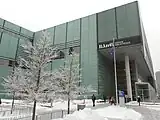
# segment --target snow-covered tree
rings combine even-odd
[[[15,82],[9,80],[13,80],[9,78],[7,78],[5,79],[6,83],[6,87],[8,83],[8,88],[12,91],[16,91],[15,95],[19,96],[20,97],[29,101],[33,101],[34,102],[32,120],[36,119],[35,118],[36,106],[36,102],[39,101],[43,101],[45,100],[47,95],[55,92],[56,86],[56,81],[53,81],[55,82],[51,84],[51,81],[55,80],[53,77],[55,76],[53,72],[52,71],[47,69],[51,61],[57,57],[57,49],[54,47],[53,46],[52,40],[50,38],[48,33],[44,31],[43,30],[41,38],[38,40],[34,41],[34,43],[27,43],[24,45],[22,45],[24,52],[29,56],[26,58],[20,58],[19,61],[19,67],[14,69],[18,69],[17,74],[19,74],[20,78],[16,79],[16,75],[15,78]],[[13,87],[12,86],[11,88],[9,82]]]
[[[57,96],[61,97],[61,99],[66,100],[67,100],[68,104],[68,115],[70,112],[70,100],[74,99],[74,98],[78,97],[81,91],[80,86],[81,78],[79,65],[78,60],[78,55],[74,53],[73,53],[68,56],[67,55],[67,59],[64,66],[61,66],[59,69],[55,70],[55,75],[56,81],[58,81],[58,86],[59,84],[58,88],[59,88],[57,92]]]
[[[24,78],[21,77],[23,77],[22,73],[23,73],[20,67],[17,67],[13,69],[9,75],[5,78],[2,79],[4,80],[3,84],[6,91],[9,95],[9,96],[13,96],[12,102],[11,113],[12,114],[14,106],[14,101],[15,97],[18,92],[21,85],[22,84],[18,84],[22,82],[19,81]]]

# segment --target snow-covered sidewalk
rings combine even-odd
[[[76,111],[72,114],[68,115],[64,118],[54,119],[52,120],[108,120],[108,119],[101,116],[93,110],[90,109],[92,108],[85,108],[84,110]]]
[[[86,100],[86,109],[83,111],[77,111],[71,115],[68,115],[72,117],[73,118],[67,117],[63,119],[58,119],[61,120],[138,120],[143,119],[140,117],[142,113],[143,117],[144,115],[144,119],[142,120],[160,120],[160,104],[156,103],[154,106],[153,103],[145,102],[143,102],[141,106],[138,106],[138,104],[136,101],[132,101],[132,102],[126,104],[126,107],[112,106],[111,106],[107,103],[103,103],[97,102],[95,107],[92,107],[92,101],[90,100]],[[48,107],[51,105],[48,103],[38,103],[37,106],[37,114],[43,114],[44,112],[44,115],[39,115],[39,116],[41,119],[48,116],[45,115],[45,114],[50,112],[55,113],[61,116],[60,113],[56,112],[59,110],[66,110],[67,108],[67,102],[65,101],[63,102],[54,102],[52,108]],[[33,105],[34,104],[30,103],[27,104],[23,101],[15,101],[16,106],[19,107],[32,107]],[[74,112],[77,108],[77,104],[82,104],[83,102],[83,100],[75,100],[71,102],[71,110],[74,110]],[[2,105],[6,106],[6,108],[11,105],[11,100],[3,100],[3,104]],[[55,118],[59,118],[57,117],[52,117],[52,119]],[[82,118],[78,118],[81,116],[82,116]],[[51,120],[49,119],[44,119],[47,120]],[[21,117],[21,116],[22,115],[18,116]],[[26,116],[28,115],[23,115]]]
[[[24,101],[20,100],[15,100],[15,108],[16,108],[13,112],[13,114],[10,114],[10,113],[12,102],[11,98],[10,100],[6,99],[2,99],[2,104],[0,112],[0,118],[15,118],[28,117],[32,114],[32,111],[33,103],[28,103]],[[52,114],[53,117],[51,118],[57,118],[67,114],[67,101],[58,101],[60,102],[55,102],[53,103],[53,107],[49,107],[52,105],[49,103],[37,103],[36,112],[37,116],[39,116],[41,118],[46,117],[48,114],[49,118]],[[77,109],[77,105],[83,103],[83,100],[75,100],[71,101],[71,112],[76,111]],[[88,99],[84,102],[86,103],[86,107],[92,108],[92,100]],[[97,105],[99,105],[104,104],[99,102],[97,101],[102,101],[101,100],[97,100],[96,106]]]
[[[155,110],[147,108],[148,107],[142,106],[136,106],[130,105],[126,107],[131,108],[133,109],[137,112],[141,113],[144,117],[144,120],[160,120],[160,111]]]
[[[160,111],[160,103],[146,102],[141,102],[141,106],[149,109]],[[128,106],[138,106],[138,105],[137,101],[133,101],[126,104]]]
[[[143,120],[143,116],[139,113],[133,110],[134,109],[129,109],[124,107],[114,106],[110,106],[102,108],[103,107],[98,108],[99,104],[97,107],[97,109],[85,108],[84,110],[76,111],[72,114],[71,115],[67,115],[65,118],[57,119],[55,120]]]
[[[155,104],[152,102],[142,102],[140,107],[139,105],[138,107],[138,103],[135,101],[133,101],[128,103],[125,105],[129,108],[131,108],[140,113],[144,116],[144,120],[160,120],[160,103],[155,103]]]
[[[95,110],[99,115],[104,117],[107,118],[112,118],[122,120],[142,120],[143,118],[143,116],[139,113],[133,110],[134,109],[129,109],[125,107],[115,106],[110,106],[108,107],[102,108]]]

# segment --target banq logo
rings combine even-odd
[[[113,42],[109,43],[103,43],[99,44],[99,48],[101,49],[102,48],[108,48],[113,47]],[[126,42],[122,41],[117,41],[119,42],[115,42],[115,46],[119,46],[128,45],[132,43],[129,41]]]

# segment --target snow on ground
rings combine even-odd
[[[19,118],[23,118],[29,115],[11,115],[9,116],[2,116],[1,115],[0,120],[8,120],[10,118],[11,119],[12,118],[14,120]]]
[[[159,105],[160,107],[160,103],[156,102],[155,103],[153,102],[141,102],[141,105]],[[136,101],[133,101],[126,103],[126,105],[138,105],[138,102]]]
[[[2,102],[0,112],[0,117],[10,117],[14,118],[15,116],[19,117],[24,116],[30,116],[32,112],[33,103],[28,103],[25,101],[19,100],[15,100],[15,111],[14,109],[12,116],[10,113],[12,102],[11,98],[10,100],[6,99],[2,99]],[[67,101],[58,101],[60,102],[55,102],[53,103],[53,107],[49,107],[51,106],[51,103],[37,103],[36,112],[36,114],[45,114],[49,112],[56,113],[57,113],[57,114],[61,112],[61,110],[67,110]],[[71,109],[69,110],[73,111],[77,110],[77,105],[79,104],[83,104],[84,100],[75,100],[71,101],[71,106],[70,104]],[[92,105],[92,100],[88,99],[86,101],[85,99],[86,107],[91,107]],[[98,102],[103,100],[97,100],[98,103],[95,104],[104,104],[102,103]]]
[[[160,106],[145,106],[149,109],[151,109],[155,110],[160,111]]]
[[[51,107],[51,103],[37,103],[37,108],[36,106],[37,113],[48,112],[48,111],[59,110],[67,110],[67,101],[61,101],[57,102],[53,102],[53,106],[51,109],[50,105]],[[27,107],[33,107],[33,103],[28,103],[24,101],[20,100],[15,100],[15,106],[24,107],[22,108]],[[2,105],[1,105],[3,109],[6,108],[8,110],[10,110],[12,102],[11,98],[10,100],[6,99],[2,99]],[[72,102],[71,100],[70,108],[71,106],[71,110],[75,110],[77,109],[77,105],[79,104],[83,104],[84,100],[73,100]],[[86,106],[92,106],[92,100],[90,99],[86,99],[85,102]],[[98,102],[103,100],[98,99],[100,100],[96,100],[97,103],[95,104],[104,104],[102,103]]]
[[[4,104],[6,103],[7,104],[12,104],[12,99],[1,99],[3,105]],[[24,102],[21,100],[14,100],[15,105],[16,104],[20,104]]]
[[[59,120],[110,120],[111,118],[115,119],[124,120],[142,120],[142,115],[132,109],[130,109],[123,107],[116,106],[112,106],[106,107],[108,106],[107,102],[106,104],[99,102],[103,100],[97,100],[96,103],[96,107],[93,108],[92,105],[92,100],[88,99],[84,101],[85,102],[87,108],[85,110],[81,111],[77,111],[63,119],[56,119]],[[55,102],[54,101],[52,109],[50,106],[50,103],[37,103],[37,114],[45,113],[48,112],[52,111],[53,112],[59,110],[67,110],[67,101],[61,102],[63,101],[58,101],[60,102]],[[33,103],[26,103],[25,101],[15,100],[15,103],[16,107],[21,108],[22,107],[31,108],[30,111],[31,114],[32,110]],[[156,103],[156,105],[153,105],[153,102],[142,102],[142,106],[147,107],[145,108],[160,110],[160,104]],[[71,103],[71,110],[76,110],[78,104],[83,104],[84,100],[73,100]],[[12,100],[4,100],[3,98],[2,103],[3,107],[7,109],[7,106],[10,111]],[[125,105],[136,106],[138,107],[138,103],[135,101],[133,101],[128,103]],[[15,114],[11,116],[15,118]],[[18,115],[21,116],[21,114]],[[22,114],[22,115],[26,116],[23,114]],[[5,117],[7,116],[2,116]],[[0,111],[1,113],[1,109]]]
[[[129,109],[125,107],[115,106],[110,106],[108,107],[95,110],[99,115],[104,117],[107,118],[114,118],[122,120],[142,120],[143,118],[141,114],[137,112],[132,109]]]
[[[53,119],[56,120],[107,120],[111,119],[126,120],[143,120],[143,116],[139,113],[131,109],[126,108],[117,106],[110,106],[108,107],[101,108],[94,110],[89,109],[91,108],[85,108],[85,109],[81,111],[77,111],[70,115],[69,115],[62,119],[63,118],[59,119]]]
[[[62,119],[63,118],[57,119],[53,119],[56,120],[108,120],[108,119],[101,116],[96,113],[95,111],[91,110],[91,108],[85,108],[84,110],[76,111],[72,114],[68,115],[64,118]]]
[[[141,106],[146,107],[146,108],[160,111],[160,103],[148,102],[141,102]],[[138,105],[137,101],[132,101],[128,103],[125,104],[128,105],[138,106]]]

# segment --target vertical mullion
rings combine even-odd
[[[68,21],[66,24],[66,34],[65,38],[66,36],[65,43],[65,52],[66,50],[65,54],[66,54],[68,54],[67,47],[67,42],[68,30]],[[64,60],[65,59],[66,61],[66,55],[65,56]],[[64,65],[65,67],[65,63],[64,61]]]
[[[97,34],[96,32],[97,36],[97,82],[98,86],[97,88],[98,90],[97,89],[98,94],[100,94],[99,91],[99,64],[98,51],[99,50],[98,43],[99,43],[98,40],[98,12],[96,15],[96,28]]]
[[[81,61],[81,40],[82,36],[81,38],[82,32],[82,18],[80,18],[80,27],[79,25],[80,29],[80,39],[79,52],[79,75],[83,74],[82,73],[82,72],[81,69],[82,71],[81,66],[82,68]],[[81,85],[79,82],[79,87]]]
[[[115,41],[119,38],[118,35],[118,28],[117,23],[118,25],[117,18],[117,8],[115,8],[115,19],[116,31],[116,40]]]
[[[0,45],[2,40],[3,31],[2,31],[0,37]],[[5,20],[3,21],[2,30],[3,30],[5,29],[3,29],[5,24]]]
[[[53,47],[57,47],[55,45],[55,42],[56,38],[55,40],[56,32],[56,27],[55,25],[54,29],[53,33],[54,31],[53,42]],[[51,72],[53,69],[53,61],[51,61]]]
[[[18,56],[16,55],[18,55],[18,51],[20,38],[21,36],[19,36],[17,46],[15,58],[15,62],[16,61]],[[20,35],[21,31],[21,27],[20,26],[19,35]]]
[[[55,35],[56,27],[55,25],[54,29],[53,33],[54,31],[53,40],[53,46],[55,42]]]

